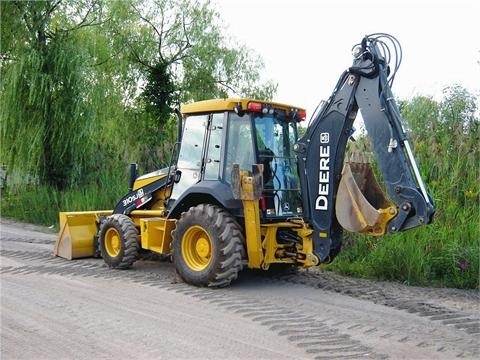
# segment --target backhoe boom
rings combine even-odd
[[[366,37],[355,50],[353,66],[342,74],[330,98],[318,113],[309,126],[306,133],[297,143],[298,166],[302,187],[302,196],[305,218],[312,226],[316,254],[322,262],[331,259],[339,252],[341,245],[342,227],[339,222],[342,218],[355,217],[359,219],[347,220],[347,227],[358,228],[364,227],[372,235],[401,231],[431,222],[435,211],[434,205],[421,177],[404,129],[401,116],[390,87],[399,63],[398,59],[390,78],[388,60],[385,54],[390,55],[384,40],[389,40],[395,47],[396,56],[399,45],[395,38],[385,34],[375,34]],[[383,207],[371,225],[362,209],[369,206],[359,201],[359,195],[348,185],[343,186],[341,195],[338,191],[341,181],[347,142],[352,134],[352,128],[358,109],[360,109],[383,179],[389,198],[394,204],[390,205],[383,199],[374,199],[372,206]],[[353,205],[345,204],[349,196],[355,200]],[[367,191],[374,185],[367,183],[363,186]],[[344,194],[344,189],[351,194]]]

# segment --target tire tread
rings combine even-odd
[[[172,233],[174,240],[174,250],[176,254],[175,265],[181,277],[187,282],[197,286],[220,287],[225,287],[230,285],[232,281],[236,280],[239,272],[243,269],[244,237],[240,227],[232,215],[222,208],[215,205],[207,204],[201,204],[191,208],[186,212],[182,213],[176,228]],[[208,275],[199,277],[189,276],[190,272],[184,268],[186,266],[181,259],[178,259],[181,253],[180,249],[183,232],[190,226],[197,224],[210,229],[212,233],[211,236],[216,236],[216,240],[218,247],[218,258],[207,271]]]

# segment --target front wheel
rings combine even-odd
[[[122,214],[115,214],[106,218],[104,222],[102,222],[99,233],[99,242],[101,254],[106,264],[111,268],[124,269],[130,268],[134,262],[138,259],[139,247],[137,240],[138,234],[137,230],[131,219],[127,216]]]
[[[185,282],[198,286],[221,287],[227,286],[236,279],[243,266],[242,262],[244,255],[244,238],[240,226],[228,212],[217,206],[206,204],[202,204],[191,208],[182,214],[173,233],[173,254],[176,270]]]

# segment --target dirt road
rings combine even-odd
[[[1,269],[1,359],[291,359],[428,359],[477,358],[480,354],[480,333],[479,296],[477,291],[420,288],[348,278],[317,270],[274,277],[244,271],[231,288],[216,290],[192,287],[183,283],[175,275],[173,265],[165,262],[138,261],[130,271],[109,270],[100,258],[69,261],[52,256],[55,236],[34,227],[2,220],[0,261]]]

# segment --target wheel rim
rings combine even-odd
[[[187,266],[193,270],[197,271],[201,271],[207,268],[211,261],[212,242],[207,232],[201,226],[192,226],[184,233],[182,244],[182,256]]]
[[[121,250],[121,240],[119,232],[114,228],[110,228],[106,231],[104,240],[105,244],[105,249],[107,253],[110,257],[114,257],[118,256]]]

